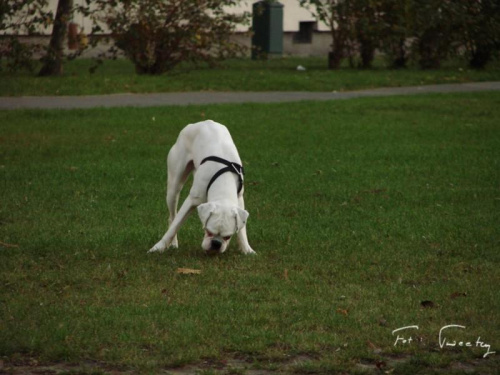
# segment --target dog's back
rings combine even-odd
[[[204,121],[188,125],[180,132],[177,142],[182,144],[180,146],[186,149],[190,155],[196,155],[198,160],[193,160],[197,166],[203,158],[213,155],[224,157],[235,162],[241,162],[238,153],[228,129],[223,125],[211,120]]]

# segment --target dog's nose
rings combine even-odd
[[[222,246],[222,242],[221,241],[217,239],[213,239],[211,242],[211,249],[214,250],[220,250]]]

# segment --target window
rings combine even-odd
[[[317,26],[317,22],[311,21],[301,21],[303,22],[299,22],[299,31],[294,34],[294,42],[297,43],[304,43],[304,44],[308,43],[308,44],[312,43],[312,39],[313,33],[316,30]]]

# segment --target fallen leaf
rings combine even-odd
[[[434,308],[435,306],[435,305],[432,301],[426,300],[421,302],[421,306],[424,308]]]
[[[13,244],[3,243],[5,242],[0,241],[0,246],[8,248],[19,248],[19,245]]]
[[[367,343],[367,345],[371,348],[373,353],[375,354],[379,354],[382,353],[382,349],[376,346],[375,344],[368,340]]]
[[[176,272],[179,274],[200,274],[201,272],[201,270],[198,270],[186,268],[178,268]]]
[[[288,269],[285,269],[284,272],[284,279],[287,281],[289,281]]]
[[[381,318],[378,323],[380,325],[378,326],[387,327],[388,325],[388,323],[386,319],[382,318]]]
[[[348,316],[348,310],[338,308],[336,311],[336,312],[345,316]]]

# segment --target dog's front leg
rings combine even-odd
[[[172,241],[175,237],[178,231],[189,215],[197,205],[195,203],[192,198],[188,196],[182,205],[179,211],[169,226],[168,230],[162,238],[154,247],[149,250],[149,253],[158,252],[163,252],[170,245]]]
[[[256,253],[251,247],[249,244],[246,231],[246,224],[244,227],[240,229],[237,235],[237,239],[239,248],[242,252],[243,253],[247,255],[250,254],[256,254]],[[237,199],[239,200],[239,205],[241,209],[244,209],[244,200],[243,196],[241,196]]]
[[[243,253],[247,255],[252,254],[256,254],[256,253],[251,247],[248,242],[246,231],[246,227],[244,227],[238,232],[237,237],[239,247],[242,252]]]

